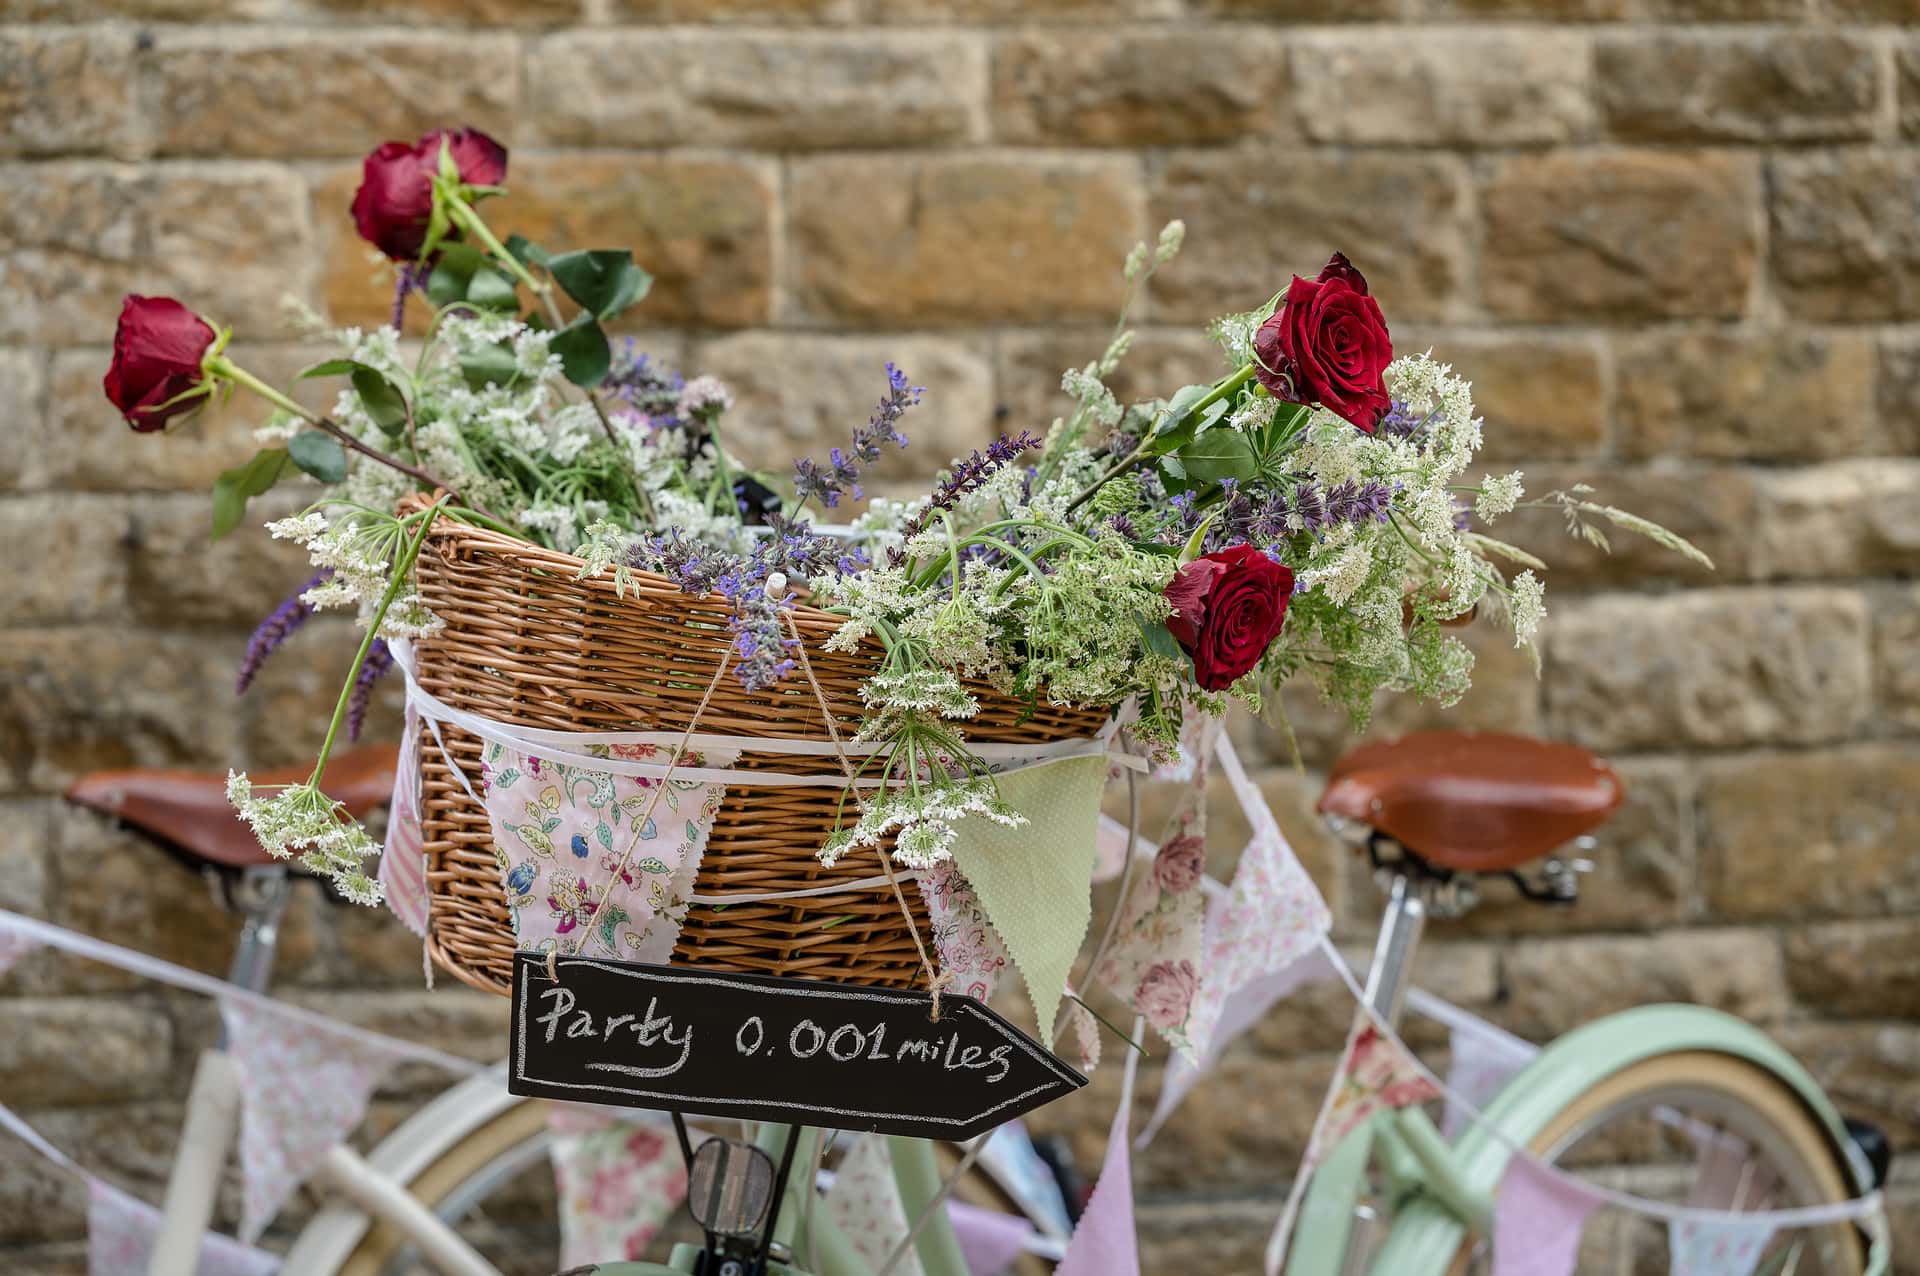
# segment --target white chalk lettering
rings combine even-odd
[[[758,1052],[764,1040],[764,1025],[759,1016],[751,1016],[736,1030],[736,1051],[742,1055],[751,1056]],[[752,1029],[752,1041],[747,1042],[748,1029]]]
[[[810,1058],[820,1050],[826,1039],[826,1034],[809,1019],[802,1019],[789,1034],[789,1050],[793,1057],[800,1059]],[[803,1032],[812,1034],[812,1044],[803,1051],[800,1045],[800,1039]]]
[[[537,1017],[536,1022],[545,1025],[546,1030],[544,1038],[547,1043],[552,1043],[555,1039],[558,1021],[571,1011],[575,1004],[574,994],[561,986],[542,990],[541,997],[555,1003],[554,1008],[547,1013]]]
[[[865,1036],[858,1027],[849,1024],[838,1027],[828,1040],[827,1047],[828,1054],[836,1061],[847,1062],[859,1057],[866,1047]],[[842,1045],[850,1035],[851,1046]]]

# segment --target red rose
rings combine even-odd
[[[1391,405],[1382,378],[1392,356],[1391,336],[1377,303],[1370,297],[1365,277],[1342,255],[1336,252],[1314,282],[1294,276],[1283,305],[1256,333],[1253,343],[1256,377],[1277,397],[1288,402],[1322,405],[1370,434]]]
[[[464,184],[471,186],[495,186],[504,181],[507,167],[507,150],[480,130],[463,128],[456,130],[433,130],[411,145],[397,141],[385,142],[363,160],[363,179],[350,208],[359,234],[395,261],[412,261],[418,257],[426,236],[432,209],[432,178],[438,170],[443,138]]]
[[[112,361],[102,383],[106,395],[136,432],[161,431],[171,418],[197,410],[210,390],[201,362],[216,340],[215,329],[177,300],[127,295],[115,333]]]
[[[1168,630],[1193,659],[1198,685],[1211,692],[1225,689],[1256,665],[1282,627],[1294,584],[1293,572],[1252,547],[1243,545],[1209,554],[1182,566],[1163,591],[1175,611],[1167,620]]]

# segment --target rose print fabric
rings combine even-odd
[[[1440,1098],[1440,1092],[1396,1039],[1384,1034],[1362,1014],[1349,1041],[1337,1081],[1313,1133],[1305,1159],[1307,1169],[1317,1165],[1322,1157],[1375,1113]]]
[[[549,1116],[550,1154],[555,1169],[561,1228],[561,1269],[601,1262],[642,1259],[649,1242],[686,1195],[687,1173],[675,1136],[666,1127],[605,1110],[555,1103]]]
[[[942,861],[921,875],[918,882],[929,909],[934,945],[942,970],[955,976],[950,991],[982,1001],[990,1000],[1009,961],[1006,946],[989,921],[974,891],[953,861]]]
[[[403,735],[399,750],[393,793],[389,808],[386,840],[378,872],[387,906],[415,935],[425,937],[429,907],[429,892],[426,884],[422,828],[419,805],[419,757],[421,722],[416,708],[407,706]]]
[[[362,1119],[372,1088],[399,1057],[356,1039],[234,1000],[222,999],[221,1008],[242,1101],[240,1160],[243,1172],[241,1239],[256,1240],[288,1195]]]
[[[878,1134],[860,1135],[838,1168],[832,1188],[825,1198],[823,1207],[870,1270],[877,1271],[908,1232],[909,1223],[894,1178],[886,1139]],[[922,1276],[923,1270],[911,1245],[891,1269],[895,1276]]]
[[[88,1276],[134,1276],[147,1271],[161,1222],[160,1210],[97,1179],[90,1179],[88,1215]],[[215,1233],[205,1234],[194,1270],[196,1276],[266,1276],[281,1267],[280,1257]]]
[[[627,776],[546,758],[489,741],[483,753],[481,782],[508,905],[520,949],[665,962],[675,945],[696,874],[724,791],[724,784],[667,777]],[[653,744],[589,745],[594,756],[666,764],[669,751]],[[689,768],[730,766],[737,753],[686,753],[681,764]],[[634,846],[617,883],[612,880],[630,843]]]

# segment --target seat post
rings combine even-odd
[[[1404,1005],[1408,971],[1420,942],[1429,910],[1423,886],[1404,871],[1390,874],[1388,897],[1364,991],[1366,1003],[1383,1022],[1397,1029]]]
[[[287,869],[280,864],[243,870],[238,879],[232,882],[228,897],[233,907],[242,914],[244,921],[229,971],[230,982],[254,992],[265,992],[271,980],[278,938],[278,928],[287,904],[292,882]]]

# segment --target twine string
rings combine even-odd
[[[633,853],[661,797],[665,792],[674,770],[686,752],[686,746],[700,718],[707,708],[731,662],[734,647],[730,641],[724,645],[712,677],[668,759],[663,773],[656,784],[642,813],[632,821],[632,835],[602,894],[599,907],[604,908],[620,885]],[[557,958],[559,944],[548,950],[547,975],[557,983]],[[571,956],[577,956],[588,934],[584,929],[573,942]]]
[[[937,972],[929,956],[888,854],[883,847],[875,847],[887,880],[905,921],[927,980],[932,999],[931,1018],[936,1024],[940,1019],[940,1000],[942,992],[952,981],[952,972]],[[794,640],[799,665],[815,696],[842,769],[851,784],[857,775],[839,734],[836,721],[821,687],[812,671],[803,640],[790,610],[781,609],[788,629]]]

